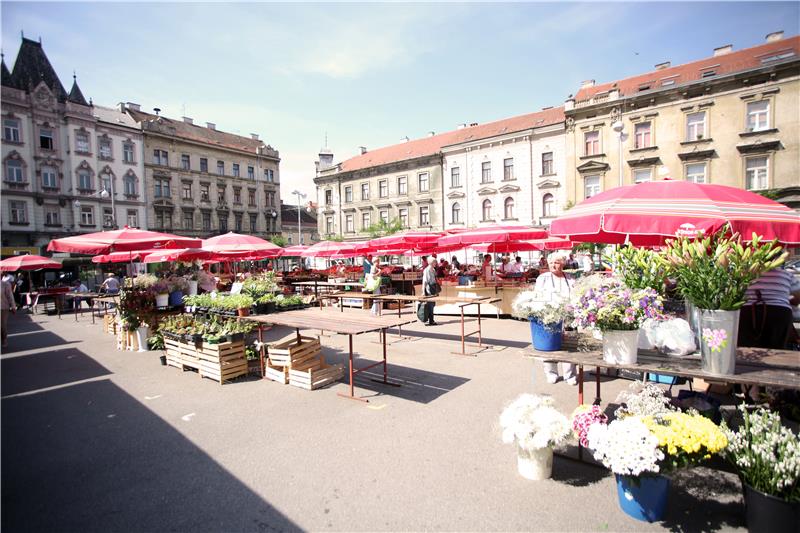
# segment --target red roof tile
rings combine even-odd
[[[597,85],[579,90],[575,97],[575,101],[584,101],[599,93],[607,92],[617,86],[622,96],[628,96],[639,91],[641,87],[648,86],[651,90],[660,87],[661,80],[668,78],[675,81],[674,85],[679,85],[702,79],[702,73],[713,69],[714,75],[729,74],[747,70],[762,66],[762,59],[777,55],[783,52],[793,52],[796,56],[800,47],[800,35],[713,57],[709,57],[696,61],[639,75],[614,82]]]
[[[441,151],[442,147],[477,140],[528,129],[556,124],[564,121],[564,106],[474,126],[470,126],[436,135],[376,149],[341,162],[341,171],[351,171],[432,155]]]

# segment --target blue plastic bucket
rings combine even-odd
[[[178,291],[174,291],[169,294],[169,306],[179,306],[183,304],[183,292],[179,290]]]
[[[529,318],[531,333],[533,348],[539,351],[556,351],[561,350],[562,344],[562,322],[547,328],[537,318]]]
[[[631,517],[641,521],[654,522],[660,520],[665,513],[670,482],[669,478],[658,475],[632,476],[625,476],[616,474],[617,492],[620,506],[623,511]]]

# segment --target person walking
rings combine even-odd
[[[11,285],[4,277],[0,282],[0,333],[2,348],[6,348],[8,344],[8,329],[7,327],[9,314],[15,313],[16,309],[16,304],[14,300],[13,290]]]
[[[572,287],[572,283],[563,270],[566,262],[566,255],[559,253],[553,253],[548,256],[548,263],[549,271],[541,274],[536,280],[535,290],[550,298],[569,299]],[[543,362],[547,382],[553,384],[559,380],[559,363]],[[577,385],[576,365],[568,363],[561,363],[564,379],[569,385]]]
[[[372,281],[371,282],[374,286],[373,295],[377,296],[381,294],[381,284],[380,261],[379,259],[375,259],[371,266],[370,277]],[[381,301],[376,299],[372,299],[371,314],[373,316],[379,316],[380,312]]]
[[[423,286],[423,294],[426,296],[435,296],[439,294],[440,290],[436,277],[437,260],[433,258],[423,272],[423,276],[422,280]],[[426,301],[424,304],[426,308],[426,315],[427,321],[426,326],[433,326],[438,325],[434,320],[434,315],[435,301]]]

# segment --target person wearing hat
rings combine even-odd
[[[114,273],[107,273],[107,279],[101,284],[101,290],[108,294],[118,294],[120,290],[120,284]]]
[[[541,274],[536,280],[535,291],[554,298],[569,299],[573,283],[563,270],[567,260],[566,254],[560,253],[552,253],[547,258],[549,271]],[[553,384],[559,380],[559,363],[544,362],[543,365],[547,382]],[[560,363],[562,367],[564,380],[571,385],[577,385],[576,365],[567,363]]]

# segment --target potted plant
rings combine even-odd
[[[167,281],[169,293],[169,306],[179,306],[183,304],[183,295],[188,289],[188,283],[186,279],[181,276],[171,276]]]
[[[563,322],[568,318],[569,314],[567,310],[567,300],[554,295],[546,295],[539,291],[522,291],[515,299],[512,304],[513,316],[528,320],[530,324],[532,343],[534,349],[541,351],[556,351],[561,349],[562,343]]]
[[[739,407],[743,417],[743,423],[735,431],[723,423],[722,428],[729,442],[724,455],[737,471],[743,486],[747,526],[750,531],[768,531],[772,533],[796,532],[800,517],[800,442],[797,435],[781,424],[779,414],[763,409],[750,411],[743,405]]]
[[[155,295],[155,304],[157,308],[161,309],[165,308],[169,306],[169,287],[166,281],[162,280],[157,280],[150,288],[151,292]]]
[[[504,443],[517,443],[518,472],[527,479],[538,480],[550,478],[552,473],[553,448],[565,440],[571,430],[568,419],[555,408],[553,397],[529,394],[523,394],[505,408],[500,417],[500,425],[502,429],[502,438]]]
[[[591,275],[580,279],[573,291],[569,309],[575,318],[574,323],[577,327],[600,330],[603,334],[603,356],[605,361],[617,364],[634,364],[637,358],[639,330],[643,322],[649,318],[661,318],[663,310],[662,299],[656,291],[650,288],[633,290],[616,278],[599,275]]]
[[[198,278],[199,280],[198,272],[195,270],[190,273],[187,278],[187,295],[192,296],[197,295],[198,291]]]
[[[703,371],[714,374],[725,375],[734,374],[738,332],[739,311],[745,302],[745,293],[749,285],[764,272],[779,267],[789,253],[782,253],[776,241],[766,242],[753,233],[751,243],[743,242],[739,233],[730,234],[727,226],[716,233],[702,239],[683,237],[668,241],[664,255],[670,266],[671,273],[677,278],[679,291],[687,301],[697,308],[699,317],[698,333]]]
[[[147,338],[147,343],[150,350],[161,350],[160,361],[163,366],[167,365],[165,351],[166,347],[163,334],[161,331],[156,331],[155,334]]]
[[[591,405],[581,404],[572,412],[572,427],[573,433],[583,447],[589,447],[587,436],[588,430],[593,424],[607,424],[608,418],[602,410],[600,406],[595,404]]]

